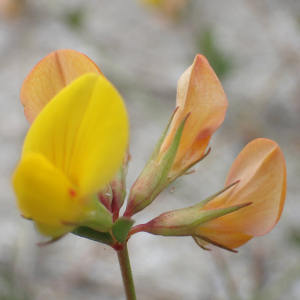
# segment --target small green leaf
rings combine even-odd
[[[208,60],[213,69],[219,78],[224,78],[231,70],[233,66],[233,62],[231,57],[226,54],[223,50],[219,48],[217,43],[215,34],[211,28],[207,28],[204,32],[202,32],[198,39],[198,51],[204,55]]]
[[[159,139],[153,151],[149,160],[149,161],[154,160],[156,159],[160,151],[161,146],[163,142],[171,124],[176,112],[177,111],[179,107],[176,107],[176,108],[173,112],[169,120],[167,125]]]
[[[82,226],[81,226],[72,231],[73,234],[95,241],[108,245],[113,245],[114,242],[112,237],[110,233],[108,232],[100,232],[92,229],[88,227]]]
[[[129,232],[134,222],[133,220],[123,217],[124,218],[119,218],[114,224],[112,228],[112,231],[113,235],[119,243],[123,244],[125,243]]]
[[[162,173],[163,176],[166,177],[171,169],[177,153],[180,143],[185,124],[190,114],[190,111],[183,119],[178,127],[171,143],[168,149],[161,160],[161,164],[160,168],[164,170]],[[168,178],[169,183],[174,180],[176,179],[174,178]]]
[[[76,29],[83,27],[84,20],[85,16],[85,11],[81,8],[80,7],[72,11],[69,11],[65,16],[65,20],[67,24]]]
[[[236,211],[241,209],[252,204],[252,202],[246,202],[248,203],[244,203],[233,206],[222,208],[209,210],[207,211],[203,211],[200,218],[194,222],[194,226],[199,226],[203,224],[218,218]]]

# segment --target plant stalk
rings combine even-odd
[[[127,242],[122,250],[117,251],[120,267],[122,275],[123,283],[127,300],[136,300],[135,288],[134,285],[131,268],[128,252],[127,246]]]

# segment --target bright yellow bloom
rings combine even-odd
[[[282,151],[274,141],[260,138],[250,142],[243,150],[236,159],[233,164],[226,179],[225,187],[240,179],[240,182],[204,206],[201,210],[208,211],[238,205],[243,203],[252,202],[252,204],[242,209],[211,221],[198,227],[195,232],[195,236],[200,235],[229,248],[236,248],[249,241],[252,237],[264,235],[272,229],[280,219],[284,204],[286,195],[286,169],[284,157]],[[208,243],[196,237],[199,244],[203,246]]]
[[[48,104],[43,108],[36,106],[42,111],[32,110],[38,114],[25,139],[21,160],[16,169],[13,176],[13,184],[17,197],[18,205],[24,217],[34,221],[38,229],[42,234],[56,238],[72,230],[80,225],[88,226],[101,231],[108,231],[112,225],[112,218],[110,214],[98,200],[96,194],[111,180],[122,163],[128,143],[128,120],[125,106],[121,97],[113,86],[101,75],[89,73],[80,77],[64,88],[49,102],[48,94],[34,84],[40,84],[34,80],[28,88],[35,98],[34,91],[46,96]],[[53,86],[60,87],[57,80]],[[48,74],[52,74],[50,68]]]
[[[88,73],[93,73],[102,74],[97,65],[85,55],[79,52],[68,49],[62,49],[51,53],[41,60],[31,71],[24,80],[21,90],[21,102],[24,106],[24,113],[29,122],[32,123],[33,121],[46,104],[59,92],[77,78],[82,75]]]
[[[170,130],[161,147],[160,155],[164,154],[170,146],[178,128],[183,119],[190,113],[184,127],[179,146],[173,165],[168,177],[172,177],[177,174],[179,174],[189,166],[198,161],[204,154],[212,135],[224,121],[226,111],[228,104],[226,96],[220,82],[205,57],[201,55],[197,55],[192,66],[189,67],[181,76],[178,82],[177,93],[176,106],[179,107],[174,116],[172,121]]]

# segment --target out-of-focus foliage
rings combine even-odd
[[[29,291],[27,289],[22,281],[22,278],[21,278],[13,272],[12,264],[8,263],[0,263],[0,300],[29,300],[31,299]]]
[[[82,27],[85,20],[85,11],[83,7],[79,7],[72,10],[70,11],[65,14],[65,20],[67,24],[76,29]]]
[[[2,18],[6,20],[11,19],[13,19],[17,17],[22,13],[23,5],[25,4],[25,0],[0,0],[0,19]]]
[[[197,43],[200,54],[201,53],[207,58],[210,64],[218,76],[221,78],[227,75],[231,70],[233,66],[233,62],[231,58],[217,45],[216,36],[211,28],[207,28],[207,29],[200,33],[198,39],[198,43]]]
[[[185,8],[188,3],[188,0],[138,0],[147,6],[150,7],[154,8],[156,11],[161,13],[167,17],[171,19],[175,20],[179,18],[183,12]]]

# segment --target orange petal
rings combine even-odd
[[[253,237],[240,232],[228,231],[216,230],[204,227],[196,230],[197,233],[206,237],[212,240],[213,241],[218,243],[229,248],[233,249],[241,246],[253,238]],[[209,244],[209,243],[200,239],[200,238],[195,237],[200,246],[205,246]]]
[[[286,192],[286,172],[285,161],[281,150],[275,142],[265,139],[256,139],[248,144],[239,155],[233,164],[229,172],[225,185],[226,186],[237,180],[241,180],[234,188],[230,189],[205,206],[204,209],[220,208],[252,201],[252,205],[230,214],[219,218],[205,225],[205,227],[214,230],[222,231],[239,232],[251,236],[260,236],[270,231],[277,223],[281,215],[285,200]]]
[[[61,90],[77,78],[86,73],[95,73],[102,74],[96,64],[85,55],[77,51],[66,49],[54,51],[41,60],[31,71],[24,80],[21,90],[21,102],[24,106],[24,112],[29,123],[32,123],[36,117],[46,104]]]
[[[182,162],[188,165],[201,158],[205,151],[211,136],[223,122],[228,103],[223,89],[220,82],[205,57],[201,55],[197,55],[192,66],[183,73],[178,82],[176,106],[180,106],[175,115],[171,125],[170,131],[163,144],[161,149],[163,150],[168,148],[181,121],[190,111],[191,113],[185,125],[180,144],[174,163]]]

